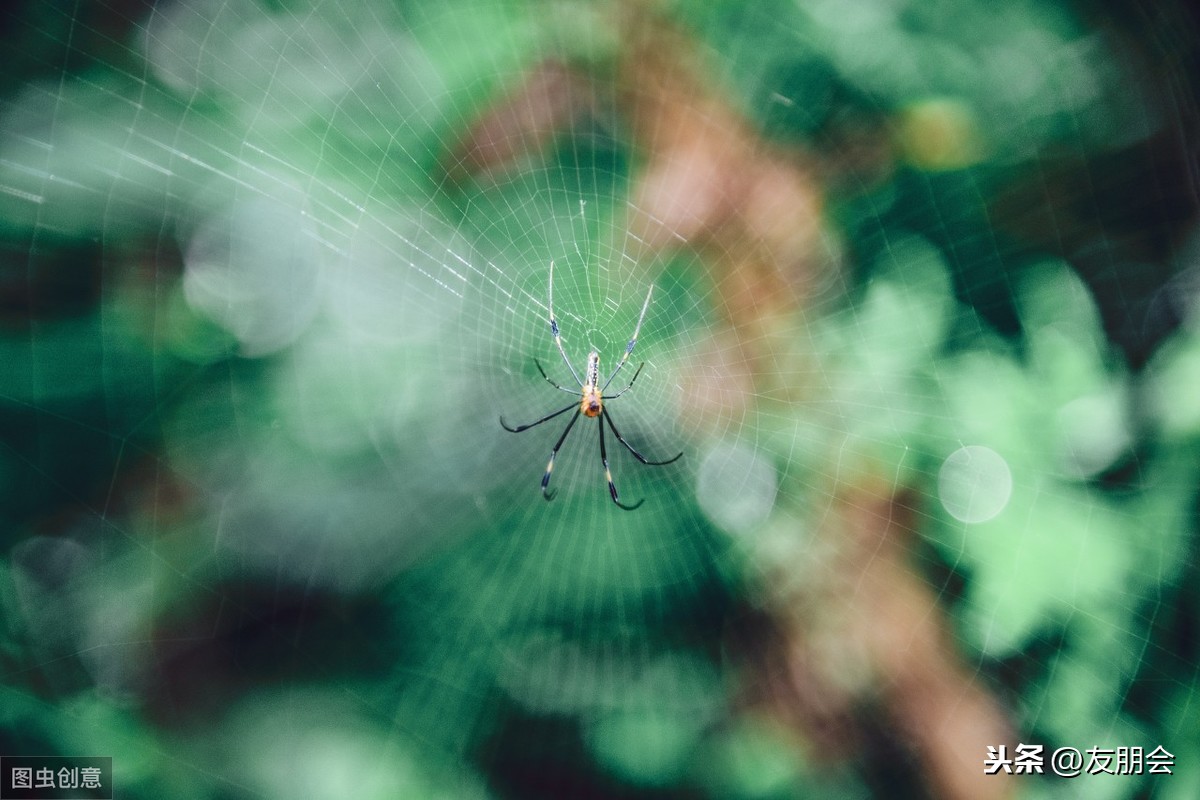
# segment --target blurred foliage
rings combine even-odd
[[[739,709],[739,671],[724,658],[722,632],[754,598],[754,554],[773,532],[817,529],[822,480],[872,467],[919,491],[930,584],[949,573],[964,589],[946,600],[968,659],[1009,702],[1024,740],[1076,747],[1161,744],[1177,755],[1175,779],[1093,779],[1087,796],[1191,798],[1198,788],[1196,490],[1200,456],[1200,331],[1195,324],[1195,255],[1158,252],[1123,226],[1148,194],[1171,195],[1148,177],[1076,189],[1093,164],[1146,149],[1190,124],[1154,90],[1154,75],[1193,78],[1156,39],[1147,45],[1109,25],[1104,8],[1040,2],[672,2],[662,6],[715,63],[717,89],[768,140],[828,163],[829,217],[849,245],[851,287],[788,344],[825,386],[812,405],[770,403],[742,428],[687,442],[689,467],[667,474],[619,468],[623,493],[650,498],[636,515],[610,514],[590,440],[555,469],[561,497],[548,507],[534,493],[546,441],[505,436],[494,419],[543,409],[548,393],[528,357],[550,353],[540,305],[548,260],[607,264],[639,158],[620,131],[583,123],[517,174],[448,189],[437,176],[440,159],[495,92],[546,56],[603,70],[621,45],[606,5],[577,2],[212,2],[28,4],[7,10],[0,124],[0,675],[0,754],[112,755],[121,797],[909,797],[869,765],[819,766],[787,729]],[[673,368],[715,322],[703,267],[682,254],[666,264],[639,353],[650,363],[619,423],[652,453],[666,453],[684,434],[671,401]],[[563,273],[563,324],[618,353],[644,290],[600,271],[583,280]],[[1072,203],[1005,211],[1024,188],[1049,183]],[[1100,281],[1095,251],[1111,273],[1156,275],[1152,285]],[[1075,797],[1059,783],[1031,781],[1028,797]],[[1148,320],[1129,336],[1121,318]]]

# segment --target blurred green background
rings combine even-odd
[[[713,798],[1007,797],[1190,798],[1200,796],[1196,491],[1200,461],[1195,19],[1171,4],[953,0],[689,2],[215,1],[28,3],[5,9],[0,92],[0,755],[112,755],[118,797]],[[1075,748],[1161,745],[1175,755],[1175,774],[983,781],[978,795],[938,776],[936,745],[906,729],[897,680],[839,616],[862,595],[813,588],[869,583],[874,559],[904,564],[900,584],[927,593],[951,663],[1020,741]],[[541,380],[532,359],[569,384],[545,321],[549,261],[564,342],[578,371],[593,347],[608,370],[621,355],[650,282],[656,286],[633,360],[647,362],[634,390],[609,406],[622,433],[649,458],[685,457],[669,467],[643,467],[609,438],[609,459],[630,514],[610,504],[591,420],[580,420],[557,461],[552,504],[537,493],[547,453],[567,417],[514,437],[498,425],[529,422],[569,401]],[[896,555],[841,559],[840,509],[863,488],[878,486],[913,518]],[[838,736],[776,683],[829,688],[779,671],[802,661],[842,676]],[[792,230],[804,230],[805,288],[766,293]],[[672,135],[700,142],[674,179]],[[744,199],[780,176],[784,186],[764,208]],[[690,185],[702,166],[746,180]],[[960,769],[981,780],[986,752]],[[744,278],[750,303],[728,287]]]

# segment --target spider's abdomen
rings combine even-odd
[[[594,390],[599,384],[599,353],[593,350],[589,355],[585,372],[585,380],[584,384],[585,392],[589,390]]]
[[[594,388],[590,388],[584,392],[580,406],[580,412],[588,417],[595,417],[599,416],[603,408],[603,403],[600,392]]]

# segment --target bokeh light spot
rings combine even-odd
[[[938,476],[938,495],[945,510],[957,520],[968,523],[980,523],[995,518],[1007,505],[1012,493],[1012,475],[1006,460],[992,449],[982,445],[967,445],[953,452],[943,463]]]
[[[745,445],[720,443],[708,451],[700,467],[697,482],[698,499],[702,510],[714,523],[730,533],[741,534],[748,532],[766,520],[775,502],[778,487],[775,469],[759,452]]]

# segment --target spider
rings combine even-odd
[[[541,483],[542,496],[549,502],[556,494],[548,488],[557,455],[579,417],[598,418],[600,453],[612,501],[623,510],[635,510],[645,499],[631,505],[621,503],[608,463],[604,429],[605,423],[617,439],[643,465],[658,466],[669,464],[682,457],[683,452],[665,461],[650,461],[622,437],[603,401],[617,399],[631,389],[645,363],[639,364],[629,384],[615,394],[603,394],[628,360],[635,347],[640,329],[650,302],[653,288],[651,284],[633,333],[617,366],[604,382],[600,383],[600,355],[594,350],[589,353],[585,370],[585,380],[581,380],[565,351],[561,339],[558,323],[553,311],[553,261],[549,269],[548,308],[551,333],[560,355],[580,388],[576,390],[560,386],[549,377],[538,359],[533,359],[543,378],[558,390],[577,396],[581,399],[528,424],[510,427],[501,416],[500,423],[508,432],[520,433],[574,410],[579,413],[573,415],[552,449]]]

